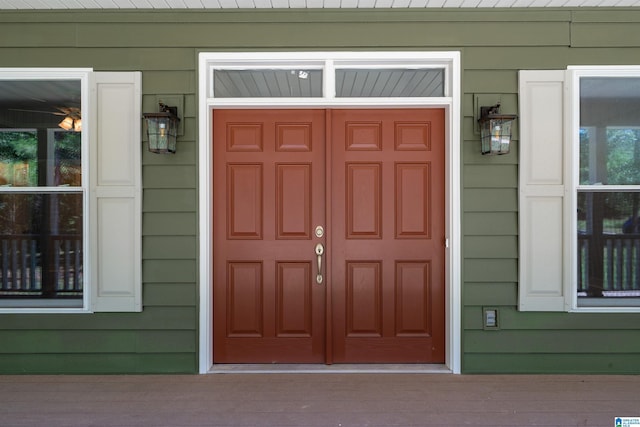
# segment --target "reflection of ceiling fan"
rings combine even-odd
[[[59,111],[47,111],[27,109],[18,109],[12,108],[11,111],[17,111],[26,112],[47,114],[51,114],[60,116],[64,116],[64,119],[57,125],[65,130],[72,130],[77,132],[81,132],[82,128],[81,109],[76,107],[54,107]]]

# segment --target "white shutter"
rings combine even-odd
[[[89,155],[90,181],[90,258],[92,311],[141,311],[141,210],[141,72],[96,72],[91,75],[91,110]]]
[[[519,246],[519,311],[565,311],[565,285],[569,279],[570,260],[568,253],[567,231],[565,224],[567,213],[567,164],[571,154],[565,142],[564,116],[566,99],[565,86],[565,71],[556,70],[520,71],[519,78],[520,145],[519,176]]]

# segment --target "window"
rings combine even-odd
[[[444,86],[445,72],[444,68],[421,68],[416,69],[336,69],[336,97],[444,97]]]
[[[640,311],[640,67],[571,67],[567,70],[520,71],[520,159],[519,238],[520,242],[519,271],[519,310],[537,311]]]
[[[224,106],[245,105],[249,102],[255,105],[270,105],[275,102],[281,105],[307,106],[344,105],[367,105],[374,98],[398,105],[436,105],[452,95],[451,65],[437,53],[421,52],[390,52],[372,54],[367,52],[333,52],[324,56],[316,53],[280,52],[258,57],[256,53],[239,54],[217,53],[215,63],[210,62],[205,83],[210,105]]]
[[[578,148],[574,147],[578,168],[574,173],[576,210],[576,259],[577,271],[576,290],[578,307],[607,306],[640,306],[640,73],[623,75],[619,73],[586,70],[577,72],[579,95],[579,129],[573,131],[578,140]]]
[[[267,98],[292,97],[296,98],[303,97],[322,97],[322,71],[311,69],[258,69],[236,70],[214,70],[214,96],[221,98]]]
[[[141,76],[139,72],[97,73],[87,69],[0,69],[0,312],[52,312],[141,311],[141,199],[140,88]]]
[[[85,245],[86,178],[83,173],[82,153],[86,150],[86,140],[82,134],[83,87],[86,87],[87,72],[73,76],[19,78],[11,77],[0,80],[0,114],[2,118],[0,133],[0,305],[14,307],[82,307],[84,298]]]

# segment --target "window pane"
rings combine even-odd
[[[0,185],[16,187],[57,186],[81,186],[81,131],[82,127],[81,104],[81,79],[68,80],[0,80]]]
[[[214,98],[256,98],[271,97],[275,98],[288,97],[322,97],[322,70],[307,70],[292,69],[288,70],[214,70]]]
[[[337,69],[336,74],[336,97],[444,97],[444,69]]]
[[[83,286],[82,217],[83,193],[73,193],[43,194],[0,194],[0,299],[31,298],[66,298],[81,299]]]
[[[640,114],[640,78],[591,77],[580,79],[580,184],[629,185],[640,185]]]
[[[81,186],[81,133],[50,129],[46,132],[39,133],[35,130],[24,130],[0,129],[0,185],[14,187],[61,186]],[[41,137],[44,142],[39,142]]]
[[[640,207],[640,192],[590,192],[578,191],[578,226],[577,241],[578,255],[578,297],[583,298],[640,298],[640,220],[638,216]]]
[[[33,130],[3,130],[0,133],[0,185],[4,186],[25,187],[33,187],[38,185],[37,138],[37,131]]]
[[[53,138],[53,149],[48,150],[50,154],[48,161],[53,163],[53,167],[49,166],[47,169],[47,175],[48,185],[57,186],[72,186],[79,187],[82,185],[81,174],[82,170],[81,163],[81,135],[79,132],[61,131],[55,130]]]

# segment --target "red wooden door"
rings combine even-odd
[[[214,362],[219,363],[321,363],[325,361],[325,287],[316,283],[316,257],[313,246],[324,241],[314,235],[315,226],[324,224],[325,111],[320,110],[216,110],[213,114],[214,160],[213,192],[214,206],[213,222],[214,292]]]
[[[332,116],[332,230],[331,234],[333,363],[444,363],[444,110],[394,110],[334,110]]]
[[[444,363],[444,110],[386,110],[226,110],[214,111],[214,363]],[[324,245],[322,273],[326,276],[321,284],[316,283],[317,257],[314,248],[319,243]],[[318,238],[314,231],[321,224],[327,233]]]

